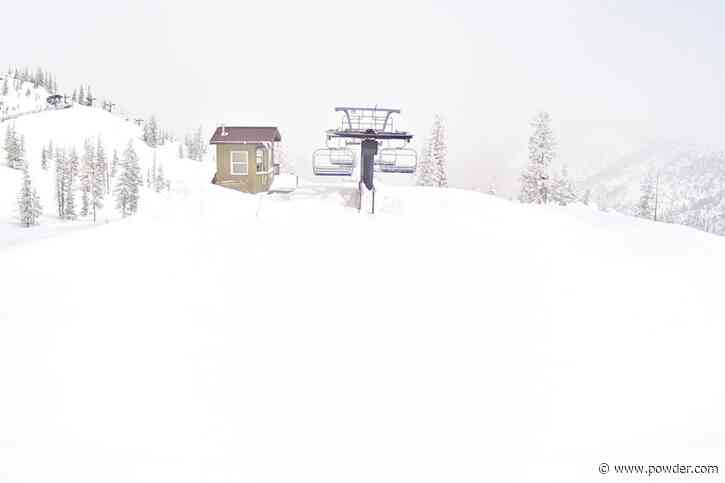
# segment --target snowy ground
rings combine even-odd
[[[722,375],[725,310],[720,282],[725,269],[724,239],[678,226],[659,224],[574,206],[565,208],[524,206],[487,195],[457,190],[381,187],[376,216],[356,212],[354,185],[303,181],[293,194],[247,195],[209,184],[210,175],[189,161],[178,160],[178,169],[169,167],[182,188],[162,197],[146,193],[139,216],[97,225],[61,222],[55,233],[21,229],[4,218],[0,238],[0,481],[25,482],[475,482],[573,482],[642,479],[599,474],[599,464],[720,464],[720,475],[693,479],[721,482],[725,471],[725,393]]]

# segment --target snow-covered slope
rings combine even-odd
[[[49,95],[48,91],[42,86],[35,88],[32,82],[23,82],[8,78],[8,91],[5,95],[0,90],[0,119],[9,118],[14,118],[29,113],[39,111],[47,107],[47,98]],[[0,75],[0,86],[4,86],[6,74]],[[15,89],[16,82],[19,88]]]
[[[166,196],[181,196],[191,189],[190,184],[207,183],[212,177],[214,168],[212,164],[203,164],[177,158],[178,143],[171,142],[157,148],[151,148],[141,140],[141,128],[104,110],[75,104],[71,109],[51,110],[26,115],[0,123],[0,135],[4,136],[8,126],[12,125],[17,133],[25,137],[30,171],[35,186],[38,190],[44,210],[39,226],[29,230],[18,230],[16,226],[16,196],[20,188],[22,172],[6,166],[4,149],[0,149],[0,246],[29,238],[33,239],[65,231],[83,230],[91,224],[89,220],[72,221],[60,220],[55,212],[54,185],[55,177],[52,160],[48,170],[41,169],[41,151],[52,140],[54,147],[73,148],[82,156],[84,143],[88,138],[95,144],[101,138],[109,163],[115,149],[121,158],[130,140],[138,156],[144,178],[152,165],[155,154],[158,166],[163,166],[164,172],[171,182],[171,194],[159,195],[148,189],[142,189],[140,209],[144,210],[146,205]],[[105,205],[98,218],[99,224],[119,220],[120,214],[115,210],[113,197],[109,195],[105,200]]]
[[[720,280],[725,270],[725,245],[721,238],[679,226],[659,224],[576,206],[561,208],[517,205],[491,196],[456,190],[380,187],[379,212],[371,217],[349,207],[354,200],[354,186],[303,182],[293,195],[246,195],[208,184],[208,178],[183,193],[158,200],[133,218],[62,236],[0,248],[0,480],[29,482],[414,482],[600,482],[599,464],[722,464],[725,431],[722,339],[725,332]]]

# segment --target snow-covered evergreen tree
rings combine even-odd
[[[143,140],[151,147],[157,147],[159,144],[159,130],[157,122],[155,116],[153,116],[144,124],[143,133]]]
[[[48,146],[43,148],[41,163],[41,168],[47,171],[49,167],[50,161],[53,155],[53,144],[51,139]]]
[[[17,140],[17,157],[15,161],[15,167],[21,167],[28,162],[27,157],[25,137],[22,133]]]
[[[157,156],[155,151],[153,155],[152,166],[152,170],[150,178],[150,182],[149,187],[153,189],[154,191],[158,192],[157,185]]]
[[[194,136],[194,142],[196,146],[195,153],[196,151],[196,156],[195,160],[202,162],[207,150],[207,146],[203,139],[202,134],[202,129],[200,125]]]
[[[33,187],[27,162],[23,162],[22,167],[23,173],[21,190],[18,195],[17,201],[18,207],[18,215],[21,226],[29,227],[38,224],[39,217],[42,213],[42,207],[36,191]]]
[[[434,117],[433,126],[429,137],[423,151],[419,168],[419,173],[417,181],[417,185],[422,186],[448,187],[447,170],[447,147],[444,124],[441,116],[437,114]]]
[[[56,148],[55,155],[55,181],[54,185],[55,189],[55,199],[56,197],[58,216],[61,218],[65,218],[64,212],[65,206],[65,197],[66,189],[65,185],[66,179],[66,162],[64,149]]]
[[[46,147],[43,147],[41,153],[41,167],[43,170],[47,170],[48,168],[49,155]]]
[[[82,198],[80,216],[85,217],[89,215],[90,211],[90,195],[93,172],[93,166],[95,162],[95,155],[93,146],[88,138],[84,143],[84,153],[82,158],[81,171],[79,175],[79,179]]]
[[[582,201],[585,205],[589,205],[591,198],[591,189],[587,188],[589,189],[586,189],[584,194],[582,197]]]
[[[107,170],[104,153],[102,162],[97,151],[90,168],[89,176],[90,180],[90,205],[93,222],[96,222],[98,209],[99,210],[103,208],[103,200],[106,192],[107,174]],[[99,142],[98,146],[101,146]]]
[[[167,181],[164,174],[163,168],[163,164],[160,164],[156,173],[154,185],[154,190],[158,193],[162,191],[163,189],[167,187]]]
[[[648,173],[642,180],[640,186],[640,197],[636,207],[635,214],[640,217],[650,219],[654,218],[655,187],[654,177],[652,173]]]
[[[563,165],[561,172],[556,173],[550,186],[551,191],[550,194],[550,201],[563,206],[567,205],[576,201],[576,194],[575,189],[571,180],[569,177],[566,165]]]
[[[192,135],[186,134],[184,143],[186,147],[187,158],[197,161],[203,161],[203,158],[207,151],[207,146],[202,137],[202,129],[201,125]]]
[[[13,124],[7,124],[4,147],[6,154],[7,165],[12,168],[20,167],[19,161],[19,141]]]
[[[73,147],[65,160],[65,178],[64,182],[65,192],[64,197],[65,205],[63,210],[65,219],[71,220],[75,220],[77,216],[75,204],[75,191],[78,180],[80,165],[79,158],[76,150]]]
[[[97,169],[101,174],[103,179],[104,191],[106,194],[110,193],[110,189],[111,169],[110,165],[105,154],[105,150],[100,136],[97,138],[96,149],[96,161]]]
[[[78,103],[82,105],[86,105],[86,98],[85,91],[83,85],[81,85],[78,92]]]
[[[178,152],[177,156],[182,159],[184,159],[184,154],[183,147],[182,143],[179,143],[178,148]]]
[[[130,141],[125,151],[123,159],[121,162],[120,171],[114,191],[116,202],[116,208],[120,210],[123,217],[131,215],[137,212],[139,199],[139,189],[143,182],[136,152],[133,148],[132,140]]]
[[[7,76],[4,80],[2,90],[2,94],[3,96],[7,96],[9,92],[9,86],[8,79]]]
[[[118,155],[118,153],[116,149],[114,149],[113,154],[111,165],[111,178],[115,178],[117,174],[120,162]]]
[[[521,189],[519,200],[525,203],[548,203],[551,183],[549,170],[556,153],[555,151],[556,145],[551,127],[551,119],[549,113],[541,112],[534,119],[531,124],[533,132],[529,139],[529,162],[521,176]]]

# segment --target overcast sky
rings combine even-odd
[[[377,1],[215,1],[125,0],[117,2],[38,0],[4,4],[1,30],[0,63],[49,67],[56,75],[61,88],[69,92],[80,82],[90,83],[99,97],[110,97],[139,115],[155,114],[179,135],[203,120],[210,123],[279,125],[289,151],[306,163],[312,149],[322,144],[334,105],[371,105],[400,108],[419,142],[426,135],[435,111],[447,120],[452,184],[469,187],[511,183],[511,175],[525,157],[530,118],[540,109],[551,112],[560,144],[560,161],[573,165],[573,170],[628,142],[671,137],[716,144],[725,139],[725,31],[725,2],[649,0],[603,1]]]

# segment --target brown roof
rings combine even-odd
[[[225,126],[224,129],[226,135],[222,136],[222,128],[218,127],[210,140],[210,144],[227,143],[243,143],[270,142],[281,141],[281,136],[277,127],[247,127]]]

